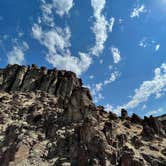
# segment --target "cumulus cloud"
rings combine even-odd
[[[156,97],[157,98],[161,97],[160,93],[161,95],[164,91],[165,93],[166,83],[166,64],[164,63],[159,67],[154,70],[154,76],[152,80],[145,81],[141,84],[139,88],[135,90],[135,94],[132,97],[130,101],[126,104],[121,107],[123,107],[127,109],[131,109],[136,107],[141,103],[145,102],[152,96]]]
[[[74,5],[73,0],[53,0],[53,6],[55,7],[56,11],[57,14],[61,16],[63,16],[65,14],[69,14],[69,12],[72,8]]]
[[[111,51],[113,56],[114,63],[119,63],[119,62],[121,59],[120,51],[117,49],[119,48],[111,47]]]
[[[95,21],[93,25],[92,30],[95,35],[95,43],[94,47],[91,48],[91,54],[97,56],[99,56],[102,52],[104,48],[104,45],[106,41],[108,36],[108,32],[112,32],[112,30],[115,20],[116,19],[112,18],[108,22],[106,18],[103,14],[103,10],[105,7],[106,1],[104,0],[91,0],[91,4],[92,8],[93,8]]]
[[[78,75],[80,75],[88,69],[92,62],[92,59],[89,53],[78,52],[78,55],[74,56],[72,55],[70,50],[71,42],[70,43],[71,33],[70,29],[68,26],[62,27],[64,28],[56,26],[54,18],[54,11],[61,16],[66,15],[64,14],[69,14],[69,12],[73,6],[74,5],[73,0],[51,0],[51,2],[50,3],[45,1],[46,0],[41,0],[41,5],[42,17],[38,17],[38,23],[34,23],[32,27],[32,34],[35,39],[39,41],[40,44],[44,46],[47,50],[46,60],[55,67],[59,68],[60,69],[64,69],[69,70],[74,72]],[[47,28],[44,27],[47,26]]]
[[[41,0],[41,8],[42,12],[43,20],[48,23],[53,23],[53,19],[54,19],[53,17],[54,13],[55,13],[62,17],[63,16],[66,14],[67,15],[68,15],[70,11],[73,7],[74,5],[73,0],[51,0],[50,3],[45,1],[46,0]]]
[[[38,24],[34,24],[34,25],[32,28],[33,37],[36,39],[43,45],[48,49],[48,53],[46,57],[46,60],[55,67],[57,67],[60,69],[64,69],[68,70],[73,71],[78,75],[80,75],[85,71],[88,69],[92,62],[92,61],[91,57],[87,54],[80,52],[79,53],[79,57],[73,56],[72,56],[69,48],[71,44],[70,45],[70,41],[71,33],[69,27],[63,28],[63,29],[59,27],[55,27],[47,31],[42,30],[42,26],[41,28]]]
[[[68,15],[70,11],[74,5],[73,0],[52,0],[49,2],[45,0],[41,0],[41,5],[40,7],[42,12],[42,16],[40,17],[38,17],[38,22],[39,24],[43,22],[48,26],[50,27],[54,27],[55,26],[54,17],[55,13],[59,15],[61,17],[65,15]]]
[[[140,6],[135,7],[132,11],[130,15],[131,18],[138,17],[139,17],[141,13],[145,13],[146,11],[146,9],[144,5],[140,5],[142,6],[138,5]]]
[[[67,27],[63,29],[59,27],[56,27],[51,29],[47,31],[42,30],[42,27],[37,24],[34,24],[33,28],[32,26],[32,31],[34,38],[38,39],[40,43],[44,45],[48,50],[50,53],[61,52],[67,53],[68,50],[67,49],[70,45],[70,41],[71,33],[69,27]]]
[[[91,57],[89,57],[89,55],[80,52],[79,55],[79,57],[73,56],[69,55],[71,54],[66,55],[50,54],[47,55],[47,59],[49,63],[56,67],[60,69],[65,69],[70,71],[74,71],[78,76],[82,74],[82,72],[86,71],[89,67],[92,61]]]
[[[25,60],[24,56],[25,54],[25,50],[26,52],[28,48],[29,50],[29,47],[27,43],[25,42],[24,41],[22,45],[13,46],[12,50],[11,51],[7,53],[8,61],[9,64],[22,64]]]

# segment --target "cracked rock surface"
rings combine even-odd
[[[158,117],[146,117],[142,119],[138,116],[134,114],[129,118],[126,110],[122,109],[122,113],[120,117],[111,112],[106,112],[102,106],[96,106],[93,102],[89,89],[83,87],[81,80],[77,78],[75,74],[69,71],[49,70],[43,67],[39,68],[35,65],[29,66],[9,65],[4,69],[0,69],[0,165],[3,166],[88,166],[166,166],[166,115]]]

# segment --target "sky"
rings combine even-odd
[[[129,114],[135,113],[143,117],[151,115],[156,116],[166,113],[166,49],[165,45],[166,41],[166,0],[99,0],[32,0],[34,1],[26,0],[0,0],[0,68],[4,67],[8,64],[14,64],[27,65],[36,64],[39,66],[45,66],[49,68],[65,69],[75,72],[78,77],[82,78],[84,85],[90,89],[94,102],[98,105],[103,105],[109,111],[120,113],[120,109],[124,108],[128,110]]]

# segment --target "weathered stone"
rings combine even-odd
[[[76,77],[74,73],[69,71],[53,69],[48,70],[44,67],[39,68],[35,65],[30,66],[8,65],[6,69],[0,69],[0,165],[5,166],[28,166],[30,165],[35,166],[39,165],[44,166],[58,165],[67,166],[109,166],[114,165],[125,166],[166,165],[165,144],[166,140],[165,135],[164,117],[156,118],[150,117],[143,120],[135,114],[129,117],[126,110],[122,109],[122,115],[119,119],[115,113],[105,111],[103,106],[97,106],[93,103],[91,94],[89,90],[82,86],[82,80]]]
[[[140,124],[142,123],[142,119],[138,116],[139,115],[133,114],[131,118],[131,122],[133,123]]]
[[[143,128],[144,126],[143,131],[143,135],[145,135],[151,137],[151,138],[154,137],[155,134],[158,135],[164,136],[165,138],[166,134],[164,130],[164,127],[160,121],[156,118],[155,118],[152,116],[148,117],[150,118],[145,117],[143,121]],[[148,132],[147,134],[145,133]],[[151,131],[151,135],[150,133]]]
[[[143,162],[138,162],[140,161],[134,159],[134,152],[131,148],[130,150],[126,145],[123,149],[122,154],[121,156],[119,165],[122,166],[132,166],[136,164],[139,165],[143,164],[141,163]]]
[[[117,120],[118,118],[118,117],[115,113],[111,112],[109,112],[109,119],[112,120]]]
[[[132,146],[133,144],[135,148],[138,149],[142,146],[143,146],[143,144],[141,140],[136,136],[134,136],[131,140]]]
[[[121,109],[121,118],[124,119],[128,118],[128,115],[127,110],[123,109]]]
[[[142,132],[142,136],[149,139],[153,139],[155,137],[155,133],[154,129],[148,126],[149,125],[144,125],[143,128]]]

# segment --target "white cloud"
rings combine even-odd
[[[93,26],[92,29],[92,30],[95,35],[95,43],[94,47],[91,48],[91,54],[97,56],[99,56],[102,52],[104,48],[104,45],[106,41],[108,36],[108,32],[112,32],[112,30],[115,20],[114,18],[111,18],[109,22],[107,21],[105,17],[102,13],[104,8],[105,8],[106,1],[104,0],[91,0],[91,4],[92,8],[93,8],[95,21]]]
[[[104,85],[107,85],[113,82],[120,76],[119,72],[116,71],[110,74],[112,75],[107,79],[104,81]]]
[[[109,104],[106,104],[105,107],[104,107],[107,112],[111,112],[110,111],[112,112],[113,110],[113,106]]]
[[[79,58],[74,56],[69,55],[65,55],[51,54],[47,56],[47,59],[49,63],[56,67],[60,69],[64,69],[75,72],[78,76],[82,74],[82,72],[85,72],[89,67],[92,61],[91,57],[89,57],[89,55],[80,52],[79,54]]]
[[[160,48],[160,44],[157,44],[155,47],[155,51],[158,51]]]
[[[139,46],[145,48],[148,46],[148,43],[146,38],[144,38],[139,42]]]
[[[154,78],[151,80],[145,81],[141,84],[139,88],[135,90],[135,94],[132,97],[130,101],[126,104],[121,107],[123,107],[127,109],[131,109],[136,107],[141,103],[145,102],[152,96],[157,97],[155,98],[161,97],[160,93],[161,94],[165,92],[166,84],[166,65],[164,62],[162,65],[154,70]]]
[[[160,49],[160,44],[154,40],[148,39],[147,37],[143,37],[139,42],[139,46],[145,48],[149,47],[153,47],[154,48],[156,52]]]
[[[61,16],[65,15],[66,13],[68,15],[70,10],[71,10],[74,5],[73,0],[53,0],[53,5],[56,10],[56,13]]]
[[[142,6],[137,6],[137,7],[133,9],[130,15],[131,18],[138,17],[139,17],[141,13],[145,13],[146,11],[146,10],[144,5],[140,5]]]
[[[104,99],[104,97],[101,92],[102,92],[102,91],[104,87],[105,86],[112,83],[113,82],[118,78],[120,74],[116,71],[110,74],[112,75],[107,79],[102,82],[100,82],[94,85],[91,86],[93,87],[89,86],[89,89],[91,89],[91,92],[95,102],[97,103],[98,102],[102,99]]]
[[[113,27],[115,22],[115,18],[112,17],[109,21],[108,27],[108,31],[111,32],[113,31]]]
[[[48,26],[50,27],[54,27],[55,25],[54,19],[54,15],[55,13],[62,17],[63,16],[66,14],[67,16],[74,5],[73,0],[51,0],[50,3],[45,0],[41,0],[41,6],[42,16],[40,17],[38,17],[38,22],[39,24],[43,22]]]
[[[69,49],[70,45],[70,41],[71,33],[69,27],[67,27],[63,29],[59,27],[51,28],[51,29],[47,31],[43,31],[41,27],[39,25],[35,24],[34,25],[32,28],[32,32],[35,39],[36,39],[43,45],[48,49],[48,53],[46,57],[46,60],[55,67],[62,69],[70,70],[74,72],[78,75],[80,75],[85,71],[88,69],[92,62],[92,61],[91,57],[87,54],[80,52],[79,53],[79,57],[73,56],[71,54]]]
[[[32,26],[32,31],[34,38],[35,38],[48,49],[50,53],[60,52],[64,52],[65,54],[68,50],[67,49],[70,45],[70,41],[71,33],[69,27],[67,27],[63,29],[59,27],[51,28],[51,29],[47,31],[43,31],[42,29],[43,28],[36,24],[34,24],[33,28]]]
[[[38,21],[40,24],[41,22],[41,18],[42,20],[45,24],[50,26],[53,27],[54,25],[54,19],[52,9],[53,11],[53,4],[46,3],[46,1],[45,0],[41,0],[42,4],[41,5],[42,17],[40,18],[39,16]]]
[[[48,51],[47,55],[46,56],[46,60],[55,67],[59,68],[60,69],[64,69],[69,70],[74,72],[78,75],[80,75],[88,69],[92,62],[92,58],[87,54],[79,51],[77,56],[72,56],[70,50],[71,42],[70,44],[71,33],[70,28],[67,26],[62,28],[55,25],[54,15],[54,11],[61,16],[66,15],[64,14],[69,14],[69,12],[73,6],[74,5],[73,0],[52,0],[51,3],[46,2],[45,0],[41,0],[41,5],[42,17],[38,17],[38,24],[34,24],[32,28],[32,34],[35,39],[38,40],[41,45],[45,46],[45,47]],[[47,26],[47,28],[44,27]]]
[[[26,52],[28,48],[29,50],[29,47],[27,43],[25,42],[24,41],[22,45],[14,46],[12,50],[11,51],[7,53],[8,61],[9,64],[22,64],[25,60],[24,56],[25,50]]]
[[[111,51],[113,56],[114,63],[119,63],[119,62],[121,59],[120,51],[117,49],[119,48],[111,47]]]
[[[102,88],[103,84],[101,83],[99,83],[95,85],[95,88],[97,92],[102,90]]]
[[[146,116],[150,116],[151,115],[156,116],[162,113],[164,113],[164,109],[162,108],[158,108],[160,109],[153,110],[146,113]]]
[[[87,87],[91,90],[91,93],[93,97],[93,101],[96,103],[97,103],[101,100],[105,98],[104,97],[101,92],[103,88],[103,83],[98,83],[94,85],[94,83],[92,86],[88,85]]]

